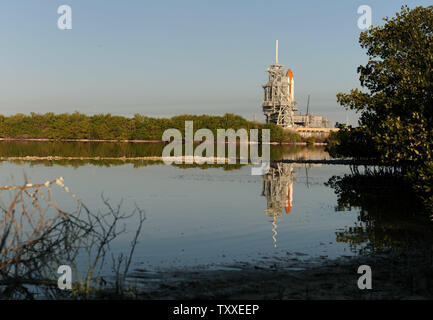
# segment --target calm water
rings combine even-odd
[[[250,165],[166,165],[161,161],[129,161],[128,157],[160,156],[163,144],[103,143],[80,143],[2,142],[0,146],[0,184],[5,185],[22,185],[26,174],[30,183],[36,184],[62,177],[66,186],[95,214],[108,211],[102,200],[102,194],[113,207],[122,201],[121,212],[131,213],[136,205],[146,212],[146,219],[138,239],[130,271],[136,268],[151,270],[179,267],[208,267],[212,269],[238,262],[260,263],[290,256],[300,260],[319,257],[325,259],[373,253],[382,249],[400,250],[413,245],[417,248],[433,242],[431,224],[416,218],[417,203],[397,180],[387,180],[381,175],[357,175],[358,170],[344,165],[313,165],[272,162],[270,171],[265,176],[252,176]],[[138,216],[133,216],[123,222],[126,232],[114,239],[102,270],[108,275],[112,271],[111,256],[127,255],[138,224]],[[331,159],[324,149],[293,146],[271,146],[271,156],[273,160],[294,159]],[[77,205],[64,190],[57,186],[52,189],[57,202],[64,211],[73,212]],[[84,274],[89,268],[84,253],[74,260],[78,272]],[[35,158],[24,162],[12,157],[74,157],[74,159],[47,160]],[[68,263],[63,261],[67,255],[58,247],[55,265]],[[12,193],[2,191],[0,201],[2,205],[10,203]],[[96,157],[110,158],[97,161]]]
[[[0,181],[2,185],[19,184],[23,182],[23,169],[32,183],[42,183],[62,176],[67,186],[93,211],[105,210],[101,198],[102,193],[113,205],[123,200],[123,211],[131,212],[135,204],[146,211],[146,217],[134,258],[134,265],[150,269],[162,267],[194,266],[208,264],[223,264],[238,261],[252,261],[296,254],[299,258],[324,256],[330,258],[357,254],[371,242],[369,238],[355,237],[351,234],[359,228],[361,207],[345,207],[345,211],[339,211],[335,190],[325,184],[333,176],[340,176],[350,173],[349,167],[340,165],[315,165],[274,163],[266,176],[251,176],[251,166],[196,167],[170,166],[159,163],[114,161],[110,162],[86,161],[42,161],[16,162],[2,161],[0,165]],[[144,148],[157,149],[158,145],[118,144],[108,144],[0,143],[1,156],[76,155],[102,154],[114,156],[145,156],[150,153]],[[288,147],[273,147],[274,158],[287,159],[324,159],[329,157],[322,148]],[[113,252],[120,253],[129,250],[129,242],[135,231],[137,220],[133,217],[126,222],[127,233],[120,236],[112,245]],[[61,207],[67,210],[74,207],[70,197],[61,190],[57,190],[55,196]]]

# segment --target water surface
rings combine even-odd
[[[40,183],[62,177],[66,186],[81,199],[84,204],[94,212],[104,211],[102,195],[114,205],[123,200],[122,210],[129,213],[137,206],[146,211],[146,218],[134,256],[133,264],[142,268],[153,269],[171,267],[228,264],[238,261],[253,262],[258,260],[275,259],[291,256],[300,259],[319,257],[330,259],[345,256],[356,255],[372,242],[368,237],[353,237],[352,230],[363,230],[360,214],[363,208],[347,206],[343,210],[339,204],[335,190],[326,184],[332,176],[342,176],[351,172],[348,166],[340,165],[300,164],[273,162],[269,172],[263,176],[252,176],[250,165],[206,165],[202,166],[166,165],[161,162],[130,161],[124,160],[115,161],[62,160],[58,161],[0,161],[0,181],[2,185],[22,184],[24,171],[32,183]],[[120,157],[156,155],[161,149],[161,144],[93,143],[16,143],[6,142],[0,144],[1,157],[30,156],[105,156]],[[314,148],[286,146],[272,146],[273,159],[330,159],[329,155],[321,148]],[[125,225],[127,232],[119,236],[112,244],[113,253],[128,253],[130,241],[137,226],[137,219],[133,216]],[[63,209],[72,210],[74,204],[69,195],[60,189],[55,192],[56,200]]]

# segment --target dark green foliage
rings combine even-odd
[[[353,158],[357,160],[368,159],[376,159],[381,155],[376,150],[372,137],[366,133],[364,129],[359,127],[355,128],[351,127],[352,126],[339,125],[339,131],[331,133],[328,138],[326,149],[333,158]]]
[[[427,205],[433,203],[433,52],[433,6],[425,7],[417,7],[411,10],[407,6],[403,6],[401,11],[392,18],[386,18],[383,26],[374,27],[360,34],[360,46],[366,50],[369,57],[367,65],[358,67],[361,85],[367,92],[356,89],[347,94],[340,93],[336,96],[342,106],[361,112],[360,127],[355,129],[344,129],[339,133],[330,137],[330,150],[345,156],[377,158],[381,164],[402,167],[405,179],[409,179],[414,187],[426,201]]]
[[[296,142],[302,140],[298,134],[284,130],[273,124],[261,124],[247,120],[238,115],[228,114],[221,116],[197,115],[182,115],[169,118],[152,118],[137,114],[132,118],[103,114],[88,116],[76,112],[72,114],[56,114],[52,113],[42,114],[31,113],[30,115],[18,114],[7,117],[0,114],[0,138],[35,138],[60,140],[71,139],[106,140],[161,140],[164,131],[171,128],[178,129],[184,136],[185,126],[185,121],[194,121],[194,131],[203,128],[210,129],[216,138],[217,129],[232,129],[237,130],[243,128],[249,132],[252,129],[270,129],[271,140],[275,142]],[[262,136],[259,131],[259,138]]]

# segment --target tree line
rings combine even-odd
[[[269,129],[271,134],[271,142],[295,142],[302,141],[301,136],[296,133],[285,130],[274,124],[265,124],[247,120],[240,116],[232,114],[226,114],[222,116],[198,115],[181,115],[170,118],[154,118],[138,114],[133,117],[127,117],[108,114],[99,114],[90,116],[77,112],[71,114],[67,113],[58,114],[50,113],[41,114],[33,113],[29,115],[19,114],[8,116],[0,115],[0,137],[15,139],[52,139],[56,140],[75,139],[102,140],[161,140],[164,131],[171,128],[180,130],[184,137],[185,129],[185,121],[193,121],[195,131],[201,128],[211,129],[215,137],[218,129],[246,129],[248,133],[252,129]]]

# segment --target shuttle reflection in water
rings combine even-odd
[[[267,208],[264,210],[268,216],[272,218],[271,222],[273,235],[272,236],[274,247],[277,247],[278,222],[281,222],[284,211],[287,215],[292,211],[293,201],[293,184],[295,180],[294,173],[295,173],[294,168],[306,168],[307,182],[308,184],[308,168],[315,167],[319,167],[322,165],[313,165],[290,163],[272,162],[269,171],[266,175],[263,175],[262,192],[262,196],[265,196],[267,200]]]

